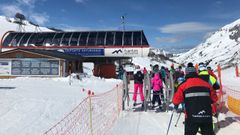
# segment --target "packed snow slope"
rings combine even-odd
[[[1,105],[0,114],[0,135],[41,135],[51,127],[61,120],[65,116],[75,108],[83,99],[87,97],[87,90],[92,90],[97,94],[105,92],[110,90],[122,81],[114,79],[105,79],[91,76],[91,72],[93,67],[93,63],[83,63],[85,75],[80,75],[81,80],[75,79],[73,75],[70,80],[70,77],[52,78],[40,78],[34,77],[30,78],[26,77],[21,77],[13,79],[0,79],[0,107]],[[71,82],[71,85],[68,83]]]
[[[81,80],[75,78],[74,74],[72,74],[72,77],[46,78],[30,77],[20,77],[13,79],[0,79],[0,135],[41,135],[51,127],[61,120],[65,116],[75,108],[83,99],[87,97],[87,91],[92,90],[96,94],[102,93],[110,90],[122,81],[114,79],[105,79],[97,77],[92,76],[93,63],[83,63],[84,71],[85,74],[80,74]]]
[[[179,63],[185,63],[183,64],[190,62],[196,63],[203,62],[209,62],[209,66],[210,64],[215,70],[218,64],[222,65],[223,68],[226,67],[232,66],[234,64],[238,61],[239,61],[240,57],[239,52],[240,54],[240,38],[239,40],[240,34],[240,19],[238,19],[238,20],[223,27],[217,31],[213,33],[210,37],[206,39],[206,41],[200,44],[196,47],[185,53],[179,55],[179,57],[174,58],[175,61]]]
[[[18,29],[18,25],[14,23],[11,22],[14,22],[14,18],[7,18],[4,16],[0,16],[0,39],[3,35],[3,34],[7,32],[8,31],[17,31]],[[24,27],[25,31],[30,32],[34,32],[36,28],[35,26],[31,24],[27,21],[25,21],[23,22],[27,25],[22,26]],[[52,31],[47,28],[43,27],[39,27],[41,31]]]

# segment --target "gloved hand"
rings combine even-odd
[[[180,105],[174,105],[174,110],[178,111],[176,110],[178,110],[178,106]]]

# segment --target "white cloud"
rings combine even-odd
[[[216,1],[215,3],[219,5],[223,4],[222,3],[222,1]]]
[[[65,9],[61,9],[61,13],[62,11],[63,13],[67,11]]]
[[[9,16],[13,17],[17,12],[22,13],[23,13],[23,10],[19,7],[16,5],[0,5],[0,10],[5,16]]]
[[[155,40],[159,43],[175,43],[180,41],[180,39],[175,37],[156,37]]]
[[[112,27],[110,26],[104,27],[106,26],[104,26],[100,28],[98,27],[94,27],[80,26],[73,26],[66,24],[59,24],[58,27],[60,27],[62,29],[66,31],[88,31],[95,30],[104,31],[111,30],[115,30],[118,28],[113,26]]]
[[[88,31],[92,29],[89,27],[76,26],[72,26],[65,24],[60,24],[59,27],[62,27],[60,28],[66,31]]]
[[[49,16],[46,14],[41,14],[35,13],[31,15],[30,18],[34,20],[37,24],[42,25],[49,21]]]
[[[44,0],[15,0],[14,3],[15,4],[0,4],[0,13],[8,17],[14,17],[14,15],[18,12],[30,17],[29,19],[35,22],[40,25],[44,25],[47,21],[48,22],[50,17],[45,13],[35,12],[34,9],[35,6],[37,1],[41,1],[44,2]]]
[[[34,5],[36,1],[37,0],[17,0],[18,3],[22,5],[25,5],[30,7],[34,7]]]
[[[75,0],[75,2],[80,3],[84,3],[88,0]]]
[[[177,34],[178,33],[191,33],[202,32],[214,30],[218,27],[216,27],[207,25],[207,24],[196,22],[184,22],[182,23],[172,24],[166,25],[162,27],[159,28],[159,30],[163,33]]]

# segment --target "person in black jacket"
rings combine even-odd
[[[187,67],[185,71],[186,71],[186,80],[178,86],[176,93],[175,93],[172,101],[175,106],[174,108],[177,109],[177,107],[181,102],[185,103],[185,135],[196,135],[200,127],[200,129],[202,134],[205,135],[214,135],[212,121],[212,113],[211,104],[216,102],[217,101],[217,97],[216,92],[209,83],[201,79],[196,72],[196,69],[193,67]]]
[[[143,90],[143,83],[144,75],[140,69],[140,67],[136,67],[136,70],[134,72],[134,91],[133,98],[134,104],[132,105],[136,106],[137,94],[138,90],[139,90],[140,96],[142,102],[144,101]]]

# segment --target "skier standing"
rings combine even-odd
[[[166,70],[165,72],[165,67],[163,65],[160,70],[161,76],[161,78],[164,83],[165,84],[166,84],[165,80],[167,77]]]
[[[122,80],[123,80],[123,76],[125,71],[122,65],[120,65],[119,70],[118,78]]]
[[[178,85],[178,80],[177,82],[178,78],[182,77],[180,78],[184,78],[184,72],[182,70],[182,66],[179,66],[177,70],[175,71],[174,78],[174,87],[175,93]]]
[[[133,106],[136,106],[137,94],[137,93],[139,89],[140,96],[142,103],[142,108],[144,104],[143,105],[144,100],[143,91],[143,82],[144,76],[142,72],[143,71],[141,71],[139,66],[137,66],[135,71],[134,72],[134,90],[133,99],[134,103]]]
[[[161,109],[161,105],[160,94],[163,89],[163,87],[162,80],[160,78],[158,73],[155,73],[154,76],[151,81],[153,91],[153,95],[152,104],[153,105],[152,108],[154,108],[155,102],[156,100],[158,103],[159,109]]]
[[[175,74],[175,70],[174,65],[173,63],[170,69],[170,72],[173,76]]]
[[[216,80],[217,78],[217,77],[214,73],[211,67],[209,65],[207,68],[209,74],[215,78]]]
[[[213,89],[217,92],[218,89],[220,89],[220,86],[217,80],[217,78],[215,74],[210,70],[209,71],[204,63],[199,63],[198,70],[199,70],[199,74],[198,72],[200,78],[201,78],[205,81],[209,83],[211,86],[212,84]],[[212,112],[213,116],[217,118],[218,117],[217,104],[218,103],[214,103],[213,105],[212,103]],[[214,126],[214,130],[216,127],[217,126]],[[218,123],[214,123],[214,125],[216,124]],[[214,75],[211,75],[212,74]]]
[[[144,76],[145,75],[148,73],[146,67],[144,67],[143,72]]]
[[[201,78],[207,82],[211,84],[214,90],[218,90],[220,87],[219,83],[218,83],[216,78],[209,74],[209,70],[208,72],[206,65],[203,63],[199,63],[199,67],[198,65],[199,74],[198,72],[200,78]]]
[[[185,71],[186,71],[186,80],[178,86],[177,90],[173,98],[173,104],[176,106],[173,108],[177,109],[179,104],[183,102],[185,103],[186,114],[185,121],[185,135],[196,135],[199,128],[200,128],[203,135],[214,135],[212,121],[212,113],[211,104],[216,102],[217,100],[217,96],[211,85],[205,81],[199,78],[195,68],[193,67],[187,67]]]
[[[151,77],[154,77],[155,73],[158,73],[161,79],[161,74],[159,69],[159,65],[157,64],[153,66],[152,74]]]

